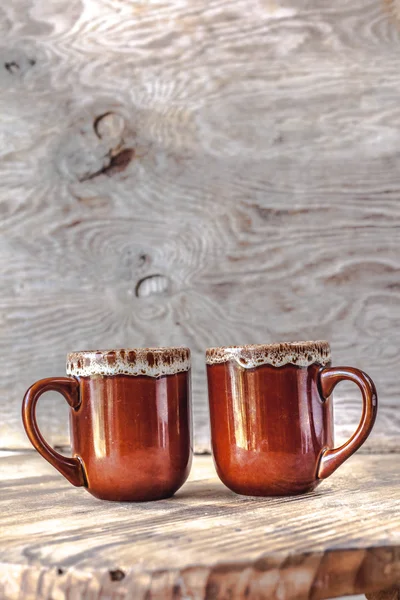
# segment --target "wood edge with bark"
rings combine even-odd
[[[365,593],[369,600],[397,600],[400,581],[400,546],[360,549],[340,549],[317,552],[290,554],[280,553],[262,556],[253,561],[195,565],[179,569],[157,570],[153,571],[139,570],[135,567],[92,570],[34,565],[15,565],[0,563],[0,595],[3,600],[13,600],[21,597],[43,599],[53,598],[62,599],[72,597],[95,600],[112,596],[121,599],[133,597],[138,600],[179,599],[190,598],[202,600],[212,600],[252,598],[259,600],[278,598],[282,600],[293,598],[319,600],[346,595]]]

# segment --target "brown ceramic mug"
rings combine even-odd
[[[372,429],[377,411],[377,397],[375,387],[368,375],[353,367],[330,367],[331,356],[329,344],[323,341],[213,348],[208,349],[206,355],[213,455],[219,477],[226,486],[240,494],[259,496],[299,494],[314,489],[320,481],[330,475],[363,444]],[[343,380],[353,381],[360,389],[364,405],[361,420],[353,437],[339,448],[333,448],[333,408],[331,395],[336,385]]]
[[[67,377],[44,379],[33,384],[25,395],[22,412],[24,427],[31,442],[38,452],[75,486],[85,486],[91,494],[102,499],[120,501],[146,501],[170,497],[183,485],[189,473],[192,458],[190,352],[189,348],[148,348],[123,350],[74,352],[67,356]],[[56,391],[62,394],[70,406],[70,424],[73,457],[65,457],[50,447],[42,437],[37,424],[35,410],[38,399],[45,391]]]

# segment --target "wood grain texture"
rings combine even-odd
[[[189,345],[193,350],[196,449],[210,448],[203,349],[214,345],[325,338],[332,342],[335,363],[364,368],[376,382],[382,405],[373,435],[364,447],[367,452],[398,449],[400,426],[398,367],[400,356],[400,156],[399,152],[400,26],[395,3],[378,0],[298,1],[193,0],[142,2],[138,0],[16,0],[0,6],[0,269],[2,285],[0,304],[2,365],[0,416],[0,447],[14,448],[28,445],[20,425],[19,408],[25,388],[40,377],[63,374],[66,352],[91,347]],[[68,444],[67,409],[60,399],[43,399],[41,421],[46,438],[54,444]],[[341,442],[353,432],[360,413],[360,400],[354,389],[344,386],[337,391],[337,438]]]
[[[33,452],[0,458],[0,524],[2,535],[0,550],[0,597],[4,600],[50,600],[160,599],[224,600],[229,599],[267,600],[318,599],[380,591],[400,582],[400,461],[397,455],[356,456],[311,494],[288,498],[254,498],[236,495],[223,486],[216,476],[211,457],[196,457],[189,482],[170,500],[140,504],[109,503],[96,500],[83,490],[73,488]]]
[[[400,600],[400,586],[397,585],[383,591],[369,594],[366,595],[367,600]]]

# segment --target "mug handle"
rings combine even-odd
[[[334,389],[339,382],[345,380],[354,382],[359,388],[361,392],[363,401],[363,407],[361,419],[355,432],[348,441],[338,448],[326,449],[323,452],[318,466],[317,475],[318,479],[324,479],[329,476],[363,444],[369,435],[374,424],[377,412],[377,395],[375,385],[369,376],[362,371],[351,367],[327,367],[320,370],[319,375],[319,388],[321,396],[325,400],[331,395]]]
[[[38,381],[31,386],[26,393],[23,401],[22,410],[22,418],[24,427],[28,437],[35,449],[72,484],[75,486],[86,486],[86,481],[83,466],[78,458],[72,457],[66,457],[60,454],[50,447],[43,437],[39,429],[36,418],[36,404],[42,394],[49,391],[56,391],[63,395],[71,408],[76,409],[80,406],[79,389],[79,383],[74,377],[57,377],[43,379]]]

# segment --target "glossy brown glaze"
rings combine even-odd
[[[190,404],[189,372],[184,372],[155,378],[144,376],[96,376],[79,378],[81,403],[78,409],[70,412],[72,444],[73,451],[83,462],[89,491],[97,497],[110,500],[131,501],[154,500],[171,496],[182,486],[189,473],[191,463]]]
[[[240,352],[229,348],[228,359],[224,361],[223,349],[214,349],[207,354],[208,361],[207,370],[213,454],[218,475],[227,487],[240,494],[259,496],[299,494],[314,489],[321,479],[328,476],[365,441],[373,425],[376,412],[376,393],[372,382],[365,374],[355,369],[341,367],[335,368],[330,367],[328,353],[324,358],[326,366],[313,362],[307,366],[298,366],[289,362],[280,366],[264,364],[254,367],[243,367],[240,362],[253,365],[253,351],[251,346]],[[335,385],[342,379],[352,380],[361,388],[364,402],[363,416],[355,435],[341,448],[333,450],[333,411],[331,394]],[[304,354],[308,361],[314,360],[315,354]],[[256,351],[260,357],[260,346]]]
[[[332,400],[322,401],[317,386],[318,365],[299,367],[292,365],[277,367],[267,365],[245,370],[234,362],[207,366],[213,454],[218,474],[223,482],[236,493],[252,495],[273,495],[301,493],[312,489],[317,485],[317,467],[322,448],[333,446]]]
[[[121,501],[145,501],[170,497],[179,489],[188,476],[192,460],[191,427],[189,351],[185,349],[187,355],[184,362],[174,363],[170,354],[164,358],[169,374],[159,375],[154,370],[154,355],[158,356],[160,352],[153,350],[151,356],[141,355],[141,368],[151,370],[155,375],[132,375],[120,374],[121,362],[116,366],[115,375],[104,375],[92,372],[104,368],[101,357],[85,376],[73,376],[39,381],[28,390],[23,403],[23,420],[28,436],[37,450],[74,485],[85,485],[90,493],[101,499]],[[70,418],[73,458],[64,457],[51,448],[42,437],[38,428],[35,415],[36,404],[41,394],[51,389],[63,394],[71,407]],[[110,350],[105,367],[110,368]]]

